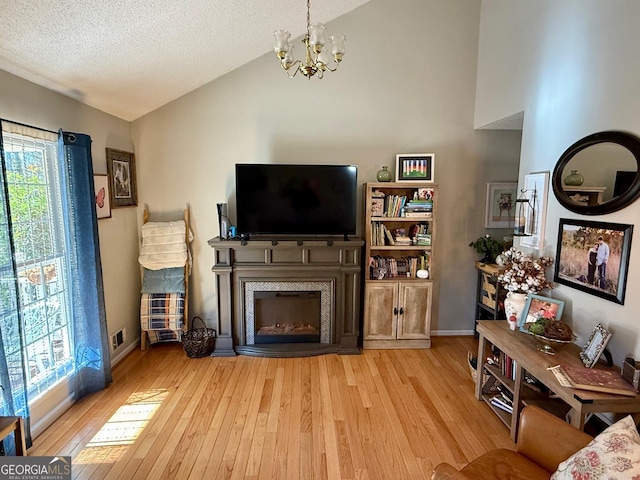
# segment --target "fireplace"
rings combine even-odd
[[[275,240],[251,239],[247,241],[213,239],[208,242],[214,249],[214,265],[212,269],[216,276],[216,293],[218,316],[217,326],[218,333],[214,355],[223,356],[239,354],[280,357],[304,356],[330,353],[359,354],[358,344],[360,311],[361,239],[322,239]]]
[[[265,345],[310,343],[331,344],[332,281],[245,281],[244,286],[245,320],[246,345]],[[275,351],[278,347],[270,347]]]
[[[320,303],[321,291],[276,291],[272,292],[254,292],[254,344],[303,343],[320,343],[320,320],[321,312]]]

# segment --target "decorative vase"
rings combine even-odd
[[[382,169],[377,172],[376,177],[379,182],[388,182],[392,181],[392,175],[390,171],[388,170],[388,166],[382,166]]]
[[[504,305],[507,322],[513,316],[515,316],[517,322],[519,319],[521,314],[525,307],[527,296],[527,294],[525,293],[508,292],[504,301]]]
[[[581,186],[584,180],[583,175],[579,174],[576,170],[571,170],[570,174],[564,178],[564,181],[565,185],[570,186]]]

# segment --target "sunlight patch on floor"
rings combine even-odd
[[[79,464],[115,462],[124,454],[127,446],[133,444],[148,424],[169,393],[164,389],[156,389],[143,392],[135,392],[127,400],[102,427],[79,454],[74,459],[74,464]]]

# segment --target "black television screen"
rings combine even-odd
[[[239,235],[355,235],[356,228],[357,167],[344,165],[247,164],[236,164],[236,227]]]

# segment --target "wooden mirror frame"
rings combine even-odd
[[[640,138],[630,133],[619,131],[605,131],[586,136],[573,144],[562,154],[555,167],[552,176],[552,185],[554,194],[560,204],[573,213],[588,215],[601,215],[611,213],[628,206],[640,196]],[[563,188],[563,172],[568,163],[576,154],[589,147],[601,143],[612,143],[620,145],[628,149],[636,159],[636,176],[630,188],[621,195],[598,205],[580,205],[571,200]]]

